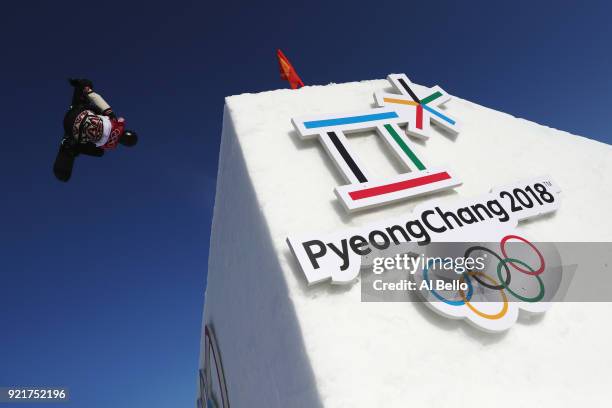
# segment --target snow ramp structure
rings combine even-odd
[[[610,303],[557,303],[540,315],[516,307],[514,319],[502,327],[478,327],[478,320],[451,318],[420,302],[362,302],[362,274],[349,267],[341,271],[343,246],[311,246],[299,237],[332,237],[339,231],[360,231],[389,219],[400,219],[433,202],[451,208],[455,201],[486,195],[494,188],[545,175],[551,177],[525,185],[532,205],[546,205],[547,198],[560,197],[560,205],[540,211],[547,213],[518,224],[515,230],[534,241],[612,241],[612,223],[609,213],[612,200],[612,146],[543,126],[454,97],[437,106],[429,99],[438,89],[411,84],[414,104],[387,79],[231,96],[226,98],[209,260],[202,333],[198,402],[199,406],[288,408],[339,407],[537,407],[610,406],[609,386],[612,382],[612,336]],[[405,110],[393,117],[394,104],[384,99],[403,99],[414,115],[404,121]],[[350,126],[369,120],[374,125],[358,129]],[[359,248],[360,242],[354,240],[346,245]],[[443,221],[430,219],[439,229]],[[539,183],[551,191],[538,190]]]

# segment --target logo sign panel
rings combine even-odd
[[[462,125],[442,107],[452,98],[441,87],[426,88],[414,86],[405,74],[393,74],[388,77],[394,92],[375,92],[374,98],[378,107],[356,112],[329,114],[293,118],[292,123],[303,140],[315,139],[320,142],[348,184],[334,188],[336,194],[348,213],[459,186],[462,181],[446,166],[430,166],[417,154],[409,137],[426,139],[432,135],[432,125],[452,134],[458,134]],[[507,239],[517,239],[538,249],[514,230],[519,221],[556,211],[560,203],[560,189],[549,176],[542,176],[497,188],[482,196],[470,199],[461,199],[451,203],[426,202],[404,216],[381,221],[362,227],[326,234],[301,234],[288,236],[287,242],[310,285],[326,281],[338,284],[352,283],[359,275],[363,259],[373,252],[407,244],[422,252],[432,242],[470,242],[499,241],[503,253]],[[424,296],[429,306],[438,313],[451,318],[464,318],[478,327],[488,331],[507,330],[516,320],[519,309],[537,313],[547,310],[550,304],[546,299],[526,296],[509,287],[510,272],[506,273],[506,278],[472,271],[461,278],[464,289],[453,298],[442,297],[434,290],[427,291]],[[405,172],[396,176],[381,178],[370,174],[361,159],[351,150],[346,134],[371,130],[384,140],[388,149],[403,165]],[[514,269],[532,278],[534,284],[544,293],[544,283],[537,275],[543,271],[543,266],[531,271],[524,261],[495,254],[500,260],[498,271]],[[479,295],[493,288],[498,291],[499,299],[493,302],[475,300]],[[425,265],[413,278],[423,282],[436,272]],[[475,245],[481,252],[484,247]]]
[[[428,193],[444,190],[458,186],[462,183],[448,168],[438,167],[429,168],[423,159],[417,156],[410,140],[404,135],[399,126],[411,123],[412,119],[409,110],[402,108],[377,108],[360,112],[292,118],[293,124],[302,139],[318,138],[349,185],[336,187],[335,192],[347,211],[352,212]],[[392,177],[383,179],[372,176],[350,147],[345,134],[375,130],[386,143],[389,149],[408,172]]]

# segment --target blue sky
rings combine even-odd
[[[171,2],[13,2],[3,5],[0,20],[3,48],[0,78],[3,158],[0,162],[3,190],[0,210],[2,268],[0,290],[0,386],[21,385],[69,386],[75,407],[193,407],[209,238],[224,95],[286,87],[279,79],[274,49],[282,48],[308,85],[385,77],[390,72],[406,72],[413,81],[427,85],[439,84],[451,93],[498,110],[612,144],[608,121],[612,90],[609,17],[612,7],[604,2],[413,2],[409,1],[341,2],[188,2],[179,0]],[[133,149],[120,148],[101,159],[78,157],[71,183],[61,184],[52,177],[51,167],[62,132],[61,121],[72,92],[64,79],[72,75],[92,78],[97,89],[140,135],[140,144]]]

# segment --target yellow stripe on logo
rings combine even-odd
[[[390,98],[383,98],[384,101],[390,103],[402,104],[406,105],[417,106],[419,105],[419,103],[402,99]]]

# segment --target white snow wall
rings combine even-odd
[[[353,215],[346,214],[333,193],[333,188],[344,183],[318,141],[299,141],[290,122],[292,116],[359,111],[373,106],[373,91],[390,89],[386,80],[378,80],[227,97],[209,259],[204,324],[212,325],[218,341],[232,407],[427,407],[434,406],[511,407],[532,405],[541,407],[608,406],[612,371],[601,368],[612,366],[611,304],[557,304],[542,317],[531,319],[524,316],[506,333],[494,335],[480,332],[464,322],[439,317],[420,303],[360,303],[360,286],[332,287],[326,283],[308,287],[284,240],[290,233],[329,232],[399,215],[428,200],[479,196],[494,186],[544,174],[550,174],[563,190],[563,200],[558,213],[518,226],[533,241],[612,241],[612,222],[608,214],[612,198],[612,147],[604,144],[545,127],[456,98],[447,104],[447,112],[463,122],[463,130],[456,139],[435,133],[427,142],[414,145],[415,152],[432,164],[451,166],[465,183],[452,193],[436,194]],[[390,172],[394,167],[381,159],[385,148],[375,136],[348,139],[360,158],[375,171]]]
[[[243,154],[238,143],[232,120],[226,108],[224,116],[216,194],[210,245],[207,289],[205,297],[205,321],[214,331],[220,347],[221,358],[225,373],[231,407],[316,407],[320,405],[312,371],[306,356],[299,326],[278,259],[274,255],[270,235],[246,169]],[[202,354],[199,367],[203,367],[204,359]]]

